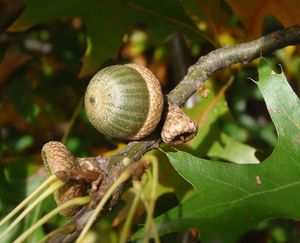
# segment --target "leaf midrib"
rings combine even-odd
[[[269,193],[276,192],[295,186],[300,185],[300,181],[296,181],[296,182],[291,183],[274,188],[258,192],[251,193],[251,192],[247,195],[239,198],[232,201],[219,203],[217,204],[213,204],[206,207],[204,207],[199,210],[197,210],[197,213],[199,213],[210,208],[215,207],[224,206],[226,205],[238,203],[246,199],[257,196]],[[200,195],[198,194],[193,197],[188,200],[190,200],[196,197]]]

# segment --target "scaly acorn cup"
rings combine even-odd
[[[66,183],[54,193],[54,198],[58,206],[59,206],[72,199],[83,196],[87,195],[92,182],[98,179],[101,175],[101,169],[99,165],[96,160],[92,157],[82,158],[77,158],[69,151],[65,145],[59,142],[55,141],[50,141],[43,146],[42,151],[42,156],[44,164],[49,175],[56,175],[56,177]],[[66,216],[71,216],[75,214],[82,206],[74,206],[64,210],[60,212],[61,215]]]
[[[94,127],[103,134],[109,137],[120,138],[128,140],[138,140],[145,137],[153,132],[160,121],[162,117],[162,112],[164,107],[163,96],[159,81],[149,69],[135,64],[126,64],[124,65],[116,65],[107,67],[99,71],[91,80],[87,88],[85,96],[85,107],[88,118]],[[166,113],[163,117],[164,123],[161,134],[162,139],[165,143],[174,144],[183,143],[192,139],[197,133],[198,128],[196,122],[182,112],[182,111],[177,105],[169,105],[166,109]]]

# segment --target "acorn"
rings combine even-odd
[[[87,88],[85,96],[85,107],[88,119],[95,128],[101,133],[109,137],[130,140],[139,140],[147,136],[153,132],[162,118],[164,103],[163,95],[159,81],[151,71],[144,67],[134,64],[126,64],[124,65],[115,65],[107,67],[97,72],[91,80]],[[190,117],[186,116],[178,106],[170,106],[165,110],[175,112],[174,114],[167,114],[163,116],[166,122],[163,126],[161,134],[163,142],[170,143],[182,143],[188,141],[196,135],[197,131],[197,125]]]
[[[151,71],[144,67],[134,64],[126,64],[124,65],[116,65],[107,67],[99,71],[91,80],[87,88],[85,96],[85,107],[88,118],[93,126],[101,133],[109,137],[126,139],[127,140],[138,140],[150,134],[154,131],[160,120],[163,109],[163,96],[159,80],[154,75]]]

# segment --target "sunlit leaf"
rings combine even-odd
[[[255,152],[257,151],[253,148],[247,145],[241,143],[233,139],[226,134],[225,133],[221,133],[220,139],[215,141],[210,149],[208,153],[208,156],[212,157],[216,157],[231,162],[239,164],[242,164],[246,163],[251,164],[255,164],[259,163],[259,161],[255,156]]]

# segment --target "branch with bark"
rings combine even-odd
[[[296,25],[267,35],[256,40],[232,46],[217,49],[202,57],[193,65],[188,70],[188,72],[181,82],[166,96],[167,106],[174,105],[181,106],[203,85],[205,81],[217,71],[236,63],[240,63],[247,64],[256,58],[267,54],[284,47],[300,43],[300,25]],[[123,150],[108,158],[98,157],[88,158],[93,160],[97,163],[101,162],[105,164],[105,169],[103,170],[102,180],[97,189],[98,196],[103,195],[114,182],[129,166],[131,169],[132,176],[139,176],[143,171],[140,160],[145,153],[153,149],[158,148],[161,142],[161,138],[155,132],[153,136],[147,137],[147,140],[130,142]],[[93,200],[90,204],[85,206],[73,216],[72,220],[57,234],[48,242],[73,242],[77,238],[93,212],[95,206]],[[121,196],[124,187],[120,187],[114,193],[109,203],[109,207],[101,211],[97,218],[98,221],[111,207],[117,203]],[[129,165],[124,163],[124,160],[129,161]]]

